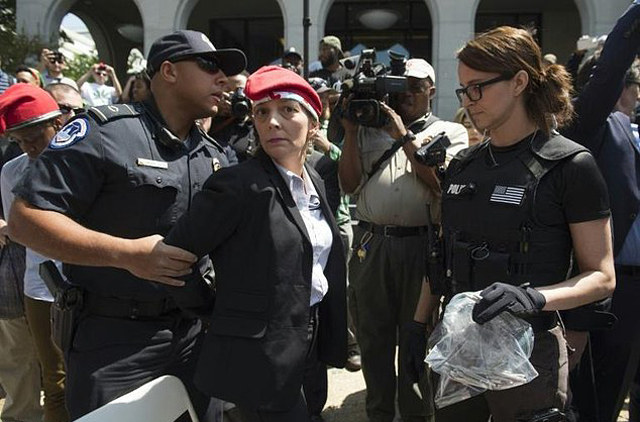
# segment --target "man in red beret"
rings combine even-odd
[[[2,420],[42,420],[42,409],[40,405],[41,375],[36,333],[46,329],[49,322],[47,317],[44,322],[30,319],[30,314],[26,308],[25,315],[14,318],[0,319],[0,342],[3,346],[0,350],[0,382],[6,391],[8,398],[1,414]],[[62,116],[57,104],[47,92],[36,86],[25,84],[17,84],[8,88],[0,97],[0,136],[4,133],[14,140],[29,157],[33,159],[47,146],[49,141],[62,126]],[[12,196],[11,190],[22,173],[11,164],[17,161],[28,161],[27,156],[20,156],[11,161],[3,168],[0,183],[2,196],[3,214],[0,218],[0,243],[3,249],[3,265],[10,265],[19,270],[18,279],[10,280],[2,278],[4,283],[8,283],[21,281],[25,272],[25,251],[23,246],[12,242],[8,242],[6,216],[10,207]],[[22,289],[22,283],[15,287]],[[45,370],[41,373],[46,378]],[[64,399],[61,404],[64,410]]]

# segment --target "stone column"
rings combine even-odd
[[[21,32],[31,36],[40,36],[43,42],[47,43],[57,40],[58,36],[58,30],[63,17],[72,5],[73,0],[17,0],[16,5],[16,24],[18,32]]]
[[[611,0],[607,1],[599,0],[583,0],[591,3],[591,8],[594,12],[591,16],[589,24],[588,32],[585,32],[583,27],[583,32],[593,36],[607,35],[611,31],[617,20],[624,12],[628,7],[630,3],[628,0]]]
[[[457,61],[454,53],[469,39],[473,36],[474,30],[475,15],[478,0],[426,0],[430,11],[433,25],[433,48],[432,63],[436,72],[436,94],[433,106],[435,114],[443,120],[452,120],[456,110],[459,106],[454,90],[459,87],[457,76]]]
[[[190,13],[198,0],[137,0],[138,5],[142,19],[144,30],[144,51],[145,57],[148,52],[153,42],[160,37],[179,29],[186,29],[186,24]]]

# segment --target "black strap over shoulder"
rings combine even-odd
[[[366,178],[369,179],[380,169],[383,162],[384,162],[396,153],[400,148],[403,144],[402,137],[400,140],[396,140],[389,149],[387,149],[377,161],[373,165]],[[415,133],[418,133],[423,131],[432,124],[440,120],[440,119],[433,114],[429,114],[431,115],[426,119],[421,119],[417,121],[410,125],[408,129]]]
[[[97,121],[101,124],[120,118],[127,117],[135,117],[141,115],[140,111],[129,104],[115,104],[113,105],[97,106],[89,108],[88,113],[95,117]]]
[[[585,147],[557,134],[552,133],[550,137],[539,136],[532,141],[531,148],[527,149],[520,157],[524,164],[535,177],[539,180],[547,173],[563,160],[581,152],[588,151]]]

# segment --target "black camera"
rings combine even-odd
[[[451,142],[445,132],[442,132],[437,135],[427,144],[419,148],[414,154],[416,161],[421,164],[431,167],[441,166],[445,162],[446,156],[446,148],[450,146]]]
[[[389,69],[381,63],[375,63],[376,53],[374,49],[362,51],[353,79],[345,81],[342,86],[342,95],[352,95],[345,112],[345,117],[352,121],[364,126],[375,127],[383,127],[388,121],[388,116],[380,106],[380,102],[389,102],[389,95],[407,92],[407,80],[404,76],[406,59],[403,55],[390,51],[391,65]]]
[[[243,88],[239,87],[233,93],[230,98],[231,108],[232,115],[237,118],[243,118],[247,116],[251,108],[251,102],[246,96]]]
[[[368,49],[362,51],[352,79],[345,80],[341,86],[341,95],[331,116],[327,134],[330,141],[336,143],[341,142],[344,136],[344,129],[341,124],[340,119],[344,118],[364,126],[379,128],[387,124],[389,117],[381,108],[380,103],[385,102],[395,109],[397,108],[397,94],[407,92],[407,78],[403,76],[405,71],[406,59],[404,55],[393,51],[389,51],[390,63],[388,67],[381,63],[376,63],[376,54],[375,49]],[[349,100],[345,107],[348,98]]]
[[[64,57],[62,53],[58,51],[53,51],[49,56],[49,61],[52,63],[64,63]]]

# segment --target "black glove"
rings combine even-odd
[[[473,320],[478,324],[482,324],[494,318],[502,312],[507,311],[519,317],[524,317],[536,314],[545,306],[546,302],[544,295],[534,289],[527,286],[515,286],[497,282],[486,288],[480,294],[482,298],[474,307],[472,313]]]
[[[425,368],[424,360],[426,356],[427,343],[426,330],[426,324],[413,321],[403,325],[402,355],[404,356],[403,370],[408,379],[413,383],[418,382],[420,375],[424,372]]]

